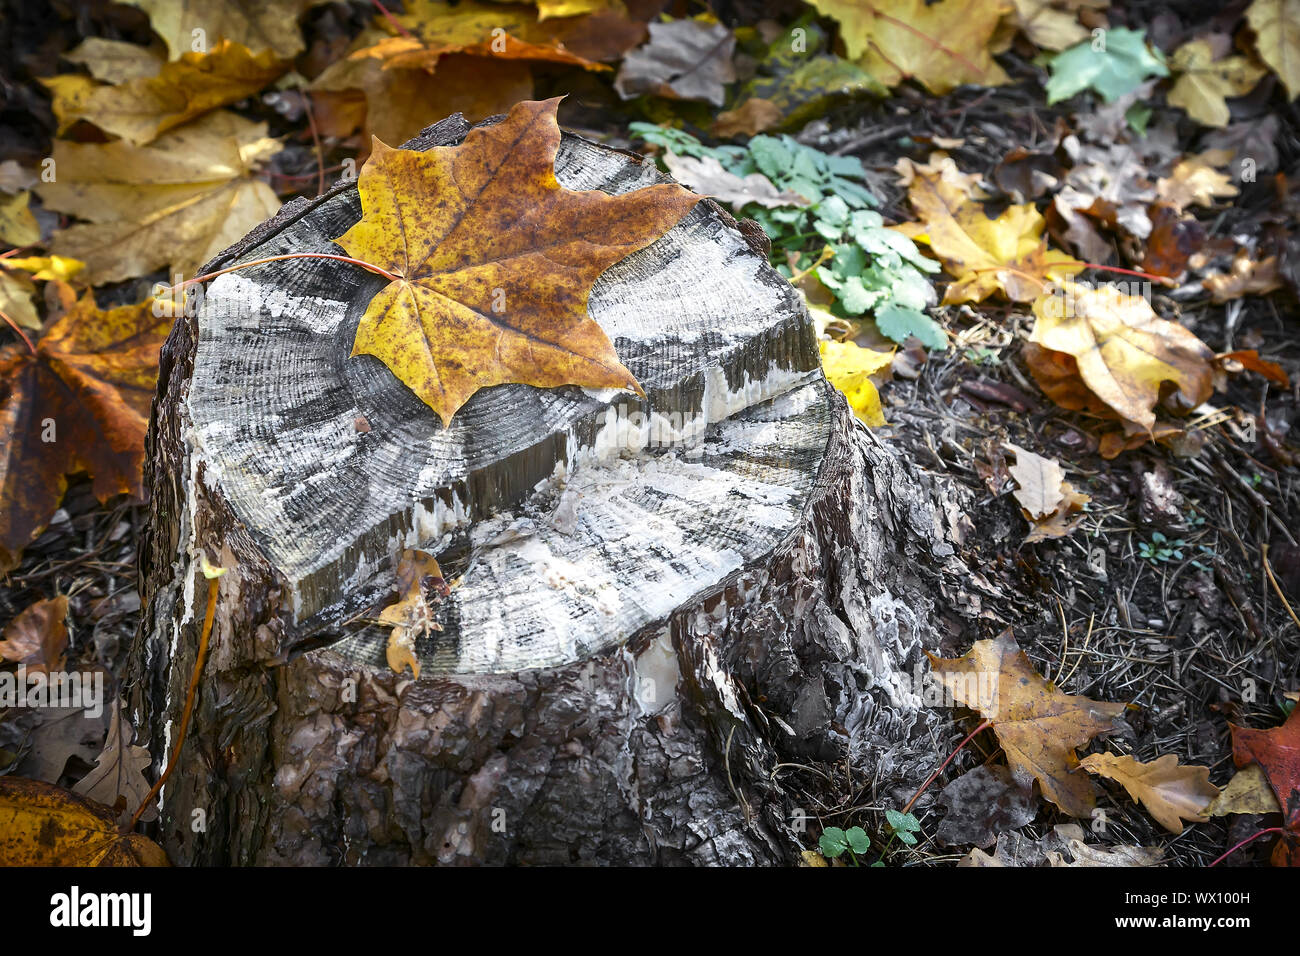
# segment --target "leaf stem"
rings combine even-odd
[[[934,772],[921,786],[902,810],[903,815],[909,813],[917,800],[942,772],[955,757],[977,734],[993,725],[992,720],[985,720],[960,743]]]
[[[20,326],[9,316],[0,309],[0,316],[19,336],[27,346],[33,355],[37,353],[36,348]]]
[[[399,281],[402,277],[392,273],[374,264],[348,256],[319,253],[290,253],[250,261],[192,278],[173,286],[165,286],[165,291],[169,293],[180,291],[190,286],[202,283],[218,277],[241,269],[273,262],[299,258],[316,258],[353,264],[393,281]]]
[[[1233,853],[1258,838],[1269,834],[1276,833],[1280,834],[1284,832],[1282,827],[1270,827],[1257,832],[1238,843],[1208,865],[1209,867],[1213,867]]]

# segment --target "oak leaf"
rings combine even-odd
[[[989,47],[1000,20],[1010,6],[1002,0],[881,0],[869,4],[856,0],[810,0],[819,12],[838,21],[848,55],[878,80],[891,87],[908,78],[915,78],[934,94],[942,95],[965,83],[994,86],[1006,83],[1009,77],[993,59]]]
[[[1083,270],[1084,264],[1048,246],[1043,234],[1045,222],[1032,203],[1010,206],[996,219],[989,219],[980,204],[969,199],[969,184],[958,181],[940,167],[937,173],[923,173],[919,167],[908,171],[914,177],[907,195],[921,222],[899,226],[899,231],[929,245],[949,273],[957,279],[945,292],[943,303],[980,302],[999,290],[1014,301],[1031,302],[1050,280],[1062,280]]]
[[[1164,828],[1175,834],[1183,832],[1183,821],[1204,822],[1209,819],[1204,810],[1219,795],[1219,789],[1211,783],[1207,766],[1182,766],[1174,755],[1166,754],[1149,763],[1141,763],[1131,756],[1104,753],[1087,755],[1081,762],[1081,766],[1091,773],[1106,777],[1122,784],[1133,799],[1139,801]]]
[[[461,144],[422,152],[394,149],[377,140],[358,181],[363,218],[336,241],[352,256],[382,267],[398,277],[372,298],[358,328],[351,355],[375,355],[446,423],[477,389],[512,381],[546,388],[562,385],[640,389],[631,374],[619,361],[605,332],[586,314],[591,285],[607,267],[655,241],[676,224],[700,199],[676,184],[660,184],[618,195],[565,189],[555,180],[554,163],[561,140],[554,99],[517,104],[500,124],[473,129]]]
[[[42,530],[62,500],[67,474],[87,470],[93,479],[93,489],[100,502],[121,493],[140,496],[145,435],[156,380],[159,351],[172,321],[152,314],[152,301],[100,311],[89,291],[68,312],[50,323],[32,351],[23,343],[0,347],[0,572],[16,566],[21,550]]]
[[[256,166],[280,150],[280,141],[266,137],[266,126],[220,110],[166,134],[148,146],[134,146],[128,143],[82,144],[56,140],[53,148],[58,181],[40,184],[36,189],[46,206],[89,221],[55,233],[50,251],[86,262],[82,280],[94,285],[144,275],[166,265],[171,275],[193,276],[199,267],[277,211],[281,203],[266,182],[253,178]]]
[[[1154,408],[1170,382],[1174,387],[1173,395],[1185,409],[1194,408],[1208,399],[1213,390],[1212,352],[1195,336],[1177,324],[1159,318],[1144,298],[1124,294],[1108,284],[1094,288],[1066,281],[1060,288],[1035,300],[1032,308],[1037,318],[1030,341],[1055,356],[1026,351],[1031,371],[1048,396],[1064,407],[1095,412],[1099,402],[1123,418],[1149,431],[1155,424]],[[1078,380],[1073,380],[1063,356],[1073,361]],[[1087,391],[1078,390],[1080,381]]]
[[[1085,697],[1063,694],[1036,672],[1008,629],[995,639],[978,641],[967,655],[951,660],[928,655],[936,681],[953,695],[957,703],[972,708],[990,721],[1015,777],[1025,788],[1037,779],[1044,797],[1072,816],[1089,817],[1096,800],[1089,778],[1073,772],[1079,764],[1074,751],[1097,735],[1115,729],[1114,722],[1125,710],[1124,704],[1098,702]]]
[[[111,807],[118,811],[120,823],[128,823],[135,811],[150,795],[151,786],[145,775],[151,764],[151,756],[146,748],[134,743],[134,729],[123,713],[123,708],[119,702],[113,704],[111,721],[102,751],[96,759],[95,766],[72,788],[74,792],[107,807]],[[151,802],[141,815],[141,820],[148,822],[156,818],[158,809]]]
[[[1217,170],[1199,158],[1194,157],[1178,162],[1168,178],[1160,178],[1157,183],[1157,194],[1163,200],[1171,204],[1179,213],[1190,205],[1213,206],[1216,198],[1236,196],[1239,191],[1232,183],[1230,175]]]
[[[166,855],[158,845],[140,834],[120,832],[115,812],[84,797],[43,782],[0,776],[0,866],[107,866],[116,867],[169,866]]]
[[[1282,810],[1285,830],[1272,856],[1273,865],[1300,866],[1300,706],[1295,706],[1282,726],[1266,730],[1253,729],[1230,724],[1234,762],[1240,769],[1254,763],[1262,768]]]

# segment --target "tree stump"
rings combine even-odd
[[[202,559],[222,566],[210,651],[180,764],[162,792],[158,837],[177,864],[629,863],[790,864],[814,839],[785,764],[847,761],[883,798],[904,799],[934,767],[938,713],[925,707],[915,676],[940,630],[937,600],[945,573],[959,573],[954,499],[869,435],[820,373],[815,335],[798,295],[768,264],[752,232],[707,200],[662,239],[605,272],[588,306],[647,395],[505,385],[478,392],[447,428],[374,357],[348,357],[359,318],[384,280],[345,265],[304,258],[254,267],[213,280],[196,315],[178,320],[164,350],[145,470],[151,509],[141,548],[143,620],[132,654],[133,707],[160,773],[173,746],[207,608]],[[439,609],[444,630],[416,643],[420,677],[390,671],[376,611],[393,596],[395,554],[409,546],[435,553],[455,587]],[[295,201],[203,270],[292,251],[338,252],[332,241],[361,217],[356,183],[341,183],[316,201]],[[650,161],[566,134],[556,166],[562,185],[617,193],[665,180]],[[457,144],[469,128],[458,114],[424,131],[408,148]]]

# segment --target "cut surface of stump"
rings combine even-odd
[[[886,789],[915,786],[929,771],[935,724],[911,678],[936,633],[930,616],[937,575],[955,570],[951,498],[871,438],[820,373],[815,334],[798,296],[722,209],[703,201],[667,235],[603,273],[588,306],[647,395],[502,385],[478,392],[447,427],[375,358],[349,355],[359,319],[384,280],[344,264],[302,258],[252,267],[211,281],[195,317],[178,321],[163,355],[146,475],[153,497],[141,551],[144,617],[131,660],[136,709],[160,770],[182,708],[205,613],[204,559],[221,566],[210,652],[180,769],[163,790],[160,838],[177,863],[637,862],[790,863],[809,842],[776,768],[791,760],[846,760]],[[436,555],[453,588],[437,609],[442,630],[416,640],[420,677],[393,673],[384,660],[388,632],[373,619],[393,594],[395,555],[416,547]],[[325,252],[361,215],[355,184],[342,184],[314,202],[294,202],[203,271],[288,252]],[[561,185],[617,193],[666,180],[649,161],[565,134],[555,169]],[[456,144],[469,128],[458,116],[428,128],[409,148]]]

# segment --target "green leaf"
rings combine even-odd
[[[902,345],[909,336],[914,336],[928,348],[936,350],[946,350],[948,343],[947,336],[936,322],[924,313],[916,309],[891,304],[878,310],[875,315],[876,324],[881,334]]]
[[[1157,49],[1153,51],[1146,43],[1144,32],[1118,27],[1102,31],[1097,37],[1065,50],[1051,58],[1048,64],[1052,74],[1047,84],[1048,104],[1054,104],[1088,88],[1098,92],[1108,104],[1137,89],[1148,76],[1168,76],[1163,54]]]
[[[819,838],[819,848],[824,856],[834,859],[842,855],[849,847],[847,836],[843,829],[836,827],[826,827]]]
[[[869,837],[863,829],[855,826],[846,831],[846,840],[851,850],[856,854],[861,854],[866,852],[870,848],[871,842]]]

